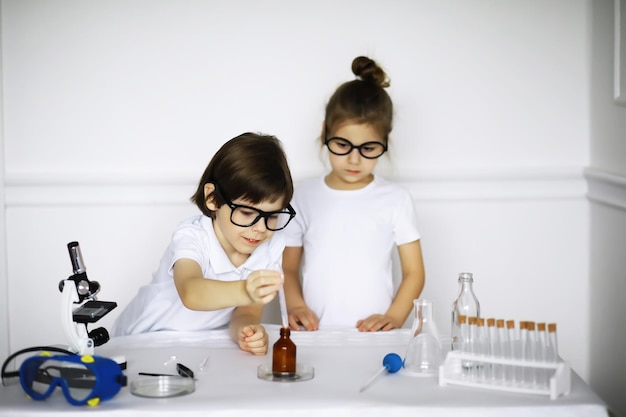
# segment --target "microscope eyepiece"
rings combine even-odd
[[[82,255],[79,244],[76,240],[67,244],[67,246],[74,274],[80,274],[86,272],[86,268],[83,260]]]

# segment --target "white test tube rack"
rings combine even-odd
[[[444,386],[450,384],[472,387],[529,394],[548,395],[551,399],[555,399],[562,395],[570,394],[571,387],[571,367],[565,362],[560,360],[556,362],[547,362],[529,361],[466,353],[459,351],[449,351],[444,362],[439,368],[439,385]],[[477,378],[466,375],[467,371],[463,368],[463,364],[468,362],[485,366],[501,365],[521,368],[547,369],[551,375],[544,386],[519,383],[515,384],[510,381],[497,380],[493,378]]]

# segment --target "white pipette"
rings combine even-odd
[[[279,291],[279,301],[281,314],[282,324],[283,328],[287,328],[289,327],[287,310],[286,306],[286,302],[285,298],[284,289],[283,285],[281,284]]]
[[[364,385],[360,388],[359,392],[362,392],[369,388],[378,377],[386,371],[389,373],[394,373],[400,370],[402,366],[402,359],[398,354],[394,353],[389,353],[384,357],[383,362],[383,367]]]
[[[279,289],[279,303],[283,328],[289,328],[288,316],[286,304],[286,300],[284,290],[284,274],[282,268],[279,264],[274,264],[274,268],[280,272],[283,282]]]

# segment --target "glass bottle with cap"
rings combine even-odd
[[[459,293],[452,305],[451,333],[452,343],[451,349],[455,350],[459,349],[460,325],[459,320],[459,316],[463,315],[467,317],[480,317],[480,304],[473,290],[473,273],[464,272],[459,274],[458,282],[460,287]]]
[[[280,329],[280,337],[273,346],[272,372],[275,377],[279,377],[288,378],[296,376],[296,345],[290,338],[290,330],[287,326]]]

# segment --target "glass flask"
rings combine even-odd
[[[451,334],[452,342],[451,350],[459,350],[459,345],[460,329],[459,316],[463,315],[467,317],[480,317],[480,304],[473,290],[473,277],[472,273],[459,273],[458,283],[460,287],[460,291],[452,306]]]
[[[404,367],[407,372],[416,375],[425,375],[423,376],[437,375],[440,366],[443,360],[443,351],[436,324],[433,320],[433,306],[432,301],[420,299],[414,300],[414,320],[412,328],[412,338],[409,343],[404,363]]]
[[[296,346],[290,338],[290,329],[284,327],[280,329],[280,337],[273,346],[272,372],[275,377],[292,377],[296,375]]]

